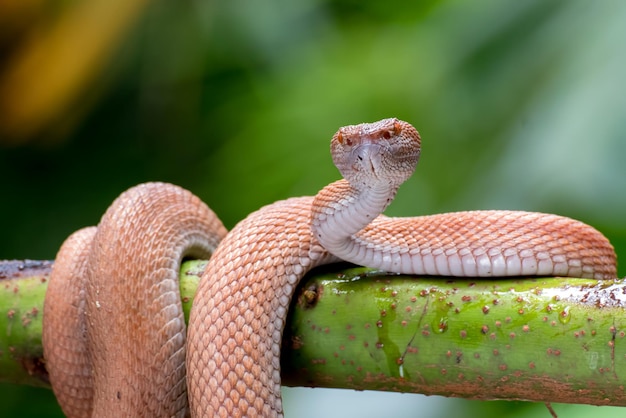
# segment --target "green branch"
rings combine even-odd
[[[601,282],[585,279],[538,278],[521,280],[454,280],[383,275],[364,268],[316,270],[304,279],[294,299],[283,342],[282,363],[284,383],[289,386],[310,386],[411,392],[478,399],[515,399],[600,405],[626,405],[626,326],[624,280]],[[21,384],[48,386],[41,345],[42,307],[51,262],[0,262],[0,352],[0,380]],[[184,308],[188,313],[199,275],[206,264],[205,260],[185,262],[181,270],[181,290]]]

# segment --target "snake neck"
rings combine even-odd
[[[372,187],[354,188],[347,180],[339,180],[323,188],[315,197],[313,206],[311,223],[313,234],[327,251],[343,260],[358,264],[359,247],[356,243],[355,235],[370,223],[386,209],[395,196],[398,187],[389,187],[389,185],[381,185]]]

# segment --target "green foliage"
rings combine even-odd
[[[626,209],[624,190],[626,143],[622,138],[625,128],[626,88],[623,82],[626,56],[620,52],[626,36],[626,3],[573,1],[449,1],[399,2],[354,1],[196,2],[154,1],[102,70],[68,120],[40,133],[32,145],[10,148],[0,139],[0,188],[4,199],[0,209],[0,258],[52,258],[64,238],[78,228],[96,223],[108,204],[123,190],[145,180],[163,180],[183,185],[205,200],[229,227],[261,205],[290,196],[311,194],[338,177],[328,155],[328,141],[338,126],[394,116],[412,122],[422,134],[424,148],[417,174],[401,190],[389,214],[409,215],[482,208],[524,209],[558,213],[577,218],[597,227],[611,239],[619,255],[626,254],[626,229],[622,216]],[[488,416],[519,414],[499,407],[453,402],[459,410],[446,409],[443,415]],[[542,409],[529,408],[527,416],[534,416]],[[24,416],[21,408],[6,416]]]

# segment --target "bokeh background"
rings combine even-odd
[[[229,227],[262,205],[291,196],[312,194],[339,176],[328,155],[328,141],[339,126],[395,116],[413,123],[423,135],[423,152],[417,174],[402,188],[388,215],[415,215],[457,210],[499,208],[553,212],[583,220],[607,234],[622,257],[626,254],[626,139],[626,1],[495,0],[459,1],[272,0],[264,2],[203,0],[0,0],[0,258],[52,259],[64,238],[80,227],[95,224],[110,202],[127,187],[149,180],[169,181],[186,187],[206,201]],[[287,416],[434,417],[549,416],[542,405],[517,402],[480,402],[413,395],[298,389],[286,391]],[[61,417],[50,391],[1,385],[2,416]],[[597,413],[607,417],[625,413],[619,408],[555,405],[558,414],[572,418]]]

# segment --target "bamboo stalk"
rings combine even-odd
[[[308,386],[408,392],[478,399],[514,399],[599,405],[626,405],[625,383],[626,369],[626,326],[624,280],[600,281],[587,279],[539,278],[526,279],[464,280],[390,275],[363,268],[346,268],[339,270],[336,266],[312,272],[305,278],[294,299],[283,341],[282,370],[284,384],[288,386]],[[52,262],[0,262],[0,345],[0,381],[48,387],[41,343],[42,306]],[[187,316],[198,281],[207,261],[185,262],[181,269],[181,296]]]

